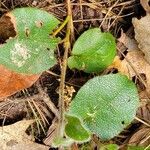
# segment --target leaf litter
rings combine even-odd
[[[10,96],[15,93],[26,88],[28,88],[36,82],[40,76],[41,75],[29,75],[19,74],[8,69],[2,65],[0,65],[0,73],[1,71],[0,76],[0,101],[3,101],[6,97]]]
[[[147,45],[149,45],[147,38],[149,34],[148,31],[150,30],[145,26],[141,34],[140,32],[141,32],[138,26],[141,25],[141,26],[147,25],[147,22],[139,22],[143,20],[146,21],[150,20],[149,19],[149,15],[148,14],[144,17],[140,19],[142,20],[133,19],[133,23],[135,32],[135,37],[137,41],[137,42],[133,39],[127,37],[122,41],[121,42],[128,48],[127,53],[127,54],[123,60],[116,56],[116,60],[112,67],[116,68],[121,72],[124,74],[128,75],[131,79],[136,77],[140,82],[137,84],[144,84],[144,90],[140,88],[139,87],[139,92],[141,100],[141,104],[139,109],[137,113],[138,117],[147,121],[148,123],[150,115],[149,100],[149,86],[150,82],[149,67],[149,58],[147,58],[147,56],[149,56],[148,52]],[[82,31],[89,26],[93,25],[98,26],[98,20],[95,20],[92,17],[100,15],[103,16],[102,19],[106,14],[105,20],[101,25],[104,30],[107,30],[111,19],[109,20],[106,18],[111,17],[112,17],[112,14],[117,18],[115,13],[112,12],[113,8],[110,9],[110,13],[107,13],[107,9],[103,9],[103,7],[102,6],[102,11],[98,13],[94,10],[97,9],[97,4],[93,3],[87,3],[86,7],[89,6],[89,10],[83,6],[82,5],[82,10],[75,5],[74,7],[74,11],[73,16],[75,20],[74,24],[76,29],[80,32]],[[127,145],[128,143],[132,145],[133,142],[134,144],[135,145],[140,145],[142,141],[148,142],[148,143],[145,144],[143,143],[144,146],[149,144],[149,132],[149,127],[145,126],[139,126],[141,127],[136,129],[138,130],[132,131],[131,138],[128,142],[124,143]],[[35,7],[36,6],[42,7],[49,11],[54,10],[55,13],[62,19],[65,15],[65,9],[63,12],[64,15],[60,16],[61,13],[62,15],[61,9],[63,10],[61,6],[55,7],[55,4],[53,8],[48,7],[49,1],[45,1],[37,2],[34,1],[33,3]],[[82,20],[79,20],[80,15],[79,15],[81,11],[85,11],[86,12],[83,16]],[[21,1],[20,0],[20,4],[17,4],[17,1],[14,1],[14,5],[19,5],[25,3]],[[117,22],[109,27],[113,27],[109,29],[116,29],[115,25],[118,23]],[[127,3],[132,4],[131,0],[123,3]],[[129,43],[125,45],[125,40],[126,38]],[[91,11],[96,14],[93,15],[93,16],[89,13]],[[146,53],[146,59],[145,60],[144,56],[143,52]],[[86,13],[89,14],[90,18],[89,19],[87,15],[86,17]],[[112,140],[113,142],[118,144],[116,140]],[[123,56],[122,52],[122,49],[119,49],[120,52]],[[3,1],[1,2],[4,2],[6,6],[8,4],[7,3]],[[98,7],[101,7],[101,4],[99,4]],[[92,23],[89,22],[93,19]],[[32,5],[32,2],[30,2],[30,5]],[[115,5],[119,5],[117,3],[117,1]],[[83,21],[83,24],[79,23]],[[14,93],[14,92],[10,94],[7,95],[10,95]],[[118,10],[115,7],[116,11],[115,12]],[[94,8],[94,9],[91,9],[91,7]],[[104,6],[105,8],[105,4],[104,2]],[[122,3],[120,3],[121,7]],[[115,30],[116,32],[117,34],[117,30]],[[142,40],[144,40],[143,44]],[[143,77],[142,75],[144,75],[144,79]],[[126,5],[123,6],[126,7]],[[90,10],[89,12],[87,11]],[[18,91],[20,90],[15,90]],[[143,134],[141,133],[144,132]]]
[[[0,141],[1,149],[4,150],[23,150],[27,149],[34,150],[49,150],[49,147],[35,143],[36,142],[31,141],[32,137],[26,134],[25,132],[28,127],[35,121],[33,120],[23,120],[14,124],[6,126],[0,127]]]
[[[124,59],[122,60],[117,56],[114,62],[111,67],[118,69],[118,71],[122,73],[122,74],[126,74],[130,79],[134,79],[136,77],[137,80],[139,80],[139,84],[138,82],[137,84],[139,92],[140,100],[141,100],[140,105],[137,112],[137,116],[145,121],[150,125],[150,105],[149,101],[150,85],[150,65],[149,63],[144,56],[146,56],[144,54],[139,47],[140,47],[137,42],[133,39],[129,38],[126,34],[122,32],[121,37],[117,40],[120,42],[124,44],[127,48],[127,54],[125,55],[120,51],[122,50],[118,48],[122,55],[123,54],[124,55]],[[130,145],[149,146],[149,141],[150,137],[149,132],[150,134],[150,130],[149,126],[143,126],[137,130],[131,137],[127,143]],[[144,84],[144,89],[140,88],[142,83],[143,86]],[[145,44],[145,48],[149,46]],[[145,78],[142,77],[143,74]]]

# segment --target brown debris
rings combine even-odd
[[[135,133],[133,135],[130,139],[128,144],[134,146],[132,145],[139,146],[144,146],[145,147],[149,145],[150,141],[150,128],[144,126],[141,128]]]
[[[139,20],[135,18],[133,18],[132,22],[133,22],[135,33],[135,37],[138,43],[138,46],[140,49],[145,55],[146,60],[150,63],[150,53],[149,49],[150,45],[150,25],[149,27],[150,21],[150,14],[148,14],[148,15],[144,17]]]
[[[37,81],[40,76],[41,75],[25,75],[16,73],[5,68],[4,66],[0,65],[0,87],[1,85],[0,94],[0,101],[4,99],[1,99],[9,96],[21,90],[29,87],[34,83]]]
[[[14,25],[12,24],[11,19],[9,16],[5,15],[4,16],[0,18],[0,43],[3,43],[4,42],[11,37],[15,37],[16,35],[15,28],[14,30]]]
[[[4,150],[22,150],[28,149],[33,150],[49,150],[49,147],[40,144],[34,143],[36,142],[31,141],[31,137],[26,134],[25,132],[28,127],[35,121],[31,120],[23,120],[14,124],[2,127],[0,127],[0,141],[1,149]]]

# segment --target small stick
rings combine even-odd
[[[137,117],[135,117],[136,120],[140,122],[149,127],[150,127],[150,124],[149,124],[141,119]]]

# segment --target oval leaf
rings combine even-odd
[[[102,33],[99,28],[93,28],[95,29],[90,29],[82,34],[75,43],[73,47],[72,54],[72,55],[68,60],[68,65],[70,69],[76,68],[77,69],[82,70],[88,73],[94,72],[98,72],[103,70],[111,64],[116,54],[116,47],[115,38],[109,33]]]
[[[77,117],[83,122],[83,126],[94,134],[98,135],[101,139],[106,140],[111,138],[115,136],[120,132],[132,121],[136,113],[136,110],[138,106],[138,100],[139,102],[137,90],[133,82],[129,80],[126,76],[119,74],[111,74],[109,75],[102,76],[100,77],[96,77],[90,80],[80,89],[75,98],[71,103],[71,105],[68,114],[69,115]]]
[[[52,30],[56,28],[59,22],[55,17],[44,11],[34,8],[20,8],[14,10],[7,14],[5,15],[10,17],[15,29],[17,35],[13,38],[7,40],[7,43],[3,44],[0,49],[0,64],[4,65],[8,68],[12,70],[20,73],[33,74],[37,74],[42,72],[48,69],[53,66],[56,62],[55,58],[54,57],[54,48],[55,50],[57,43],[58,45],[58,39],[50,37],[49,35],[52,31]]]

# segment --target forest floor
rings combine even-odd
[[[99,27],[104,32],[111,32],[116,39],[117,45],[117,53],[116,62],[120,63],[124,63],[125,58],[132,60],[128,55],[129,50],[133,43],[129,43],[131,39],[135,40],[135,36],[134,27],[131,19],[136,18],[140,19],[146,15],[146,13],[139,0],[71,0],[71,1],[68,7],[67,1],[57,0],[0,0],[0,16],[16,8],[25,7],[34,7],[42,9],[54,15],[62,22],[64,21],[68,14],[68,9],[70,9],[72,20],[70,28],[71,32],[69,55],[70,55],[73,45],[77,38],[86,30],[93,27]],[[6,98],[5,100],[0,102],[0,123],[1,127],[10,126],[11,131],[10,134],[18,136],[19,139],[21,134],[25,134],[26,130],[26,136],[30,136],[31,140],[34,136],[35,143],[40,144],[39,149],[47,149],[47,147],[43,145],[51,145],[51,140],[54,135],[49,132],[55,131],[56,118],[58,109],[59,89],[62,64],[63,60],[64,50],[63,44],[60,44],[55,52],[58,62],[54,67],[42,74],[36,83],[29,88]],[[142,146],[146,149],[150,149],[150,103],[147,92],[147,88],[144,83],[147,82],[148,76],[150,76],[146,71],[141,71],[137,66],[133,66],[139,71],[131,76],[131,80],[137,85],[141,104],[137,112],[137,117],[126,129],[117,136],[110,140],[104,142],[94,135],[93,136],[90,142],[82,144],[73,144],[69,149],[76,150],[100,150],[101,145],[110,144],[118,144],[119,149],[126,150],[128,145]],[[71,99],[75,96],[80,87],[90,79],[99,74],[89,74],[76,70],[71,71],[68,67],[66,71],[65,88],[65,97],[66,103],[69,103]],[[118,73],[121,69],[117,65],[117,63],[114,63],[100,74]],[[63,28],[59,34],[62,39],[66,36],[66,28]],[[34,119],[38,120],[27,129],[31,122],[26,122],[25,119]],[[23,149],[38,149],[38,146],[29,146],[31,143]],[[8,148],[6,150],[16,143],[12,139],[11,142],[7,143]],[[20,150],[22,146],[17,148],[14,150]],[[133,60],[137,61],[134,57]],[[2,38],[0,41],[2,43]]]

